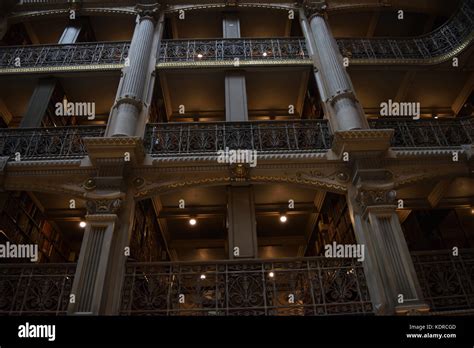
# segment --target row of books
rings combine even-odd
[[[59,231],[47,220],[44,214],[35,203],[29,194],[25,192],[19,193],[11,193],[7,203],[0,214],[0,229],[3,230],[10,242],[21,244],[35,244],[39,246],[39,262],[64,262],[68,261],[71,250]]]

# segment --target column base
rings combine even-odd
[[[430,306],[426,303],[416,300],[412,301],[407,301],[407,303],[400,305],[395,306],[395,315],[403,316],[422,315],[426,315],[430,310]]]

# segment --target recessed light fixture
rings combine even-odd
[[[87,225],[88,224],[84,221],[81,221],[79,224],[80,228],[85,228]]]
[[[198,54],[197,57],[201,59],[202,57],[203,59],[203,55],[202,54]]]
[[[263,54],[264,57],[267,57],[268,54],[265,52]]]
[[[270,271],[272,272],[268,272],[270,273],[268,274],[270,278],[273,278],[275,275],[273,271]]]
[[[195,218],[191,218],[189,221],[189,223],[191,226],[195,226],[197,224],[197,220]]]
[[[283,214],[284,215],[280,215],[280,222],[282,223],[286,223],[287,221],[287,216]]]
[[[206,279],[206,275],[205,274],[201,274],[200,278],[201,280],[205,280]]]

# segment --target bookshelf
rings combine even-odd
[[[145,200],[138,203],[136,207],[131,241],[130,243],[132,259],[142,262],[167,261],[169,260],[161,235],[157,217],[151,200]]]
[[[35,203],[29,194],[25,192],[13,193],[8,197],[8,202],[0,213],[0,229],[3,230],[9,241],[16,244],[34,244],[38,245],[38,262],[67,262],[71,251],[67,243],[62,237],[61,233],[46,218],[44,214]]]
[[[323,209],[324,213],[320,215],[320,222],[327,227],[323,230],[319,230],[315,243],[315,247],[316,255],[323,255],[325,250],[323,246],[335,242],[339,244],[355,244],[356,242],[348,207],[344,196],[336,195],[332,195],[325,201]]]

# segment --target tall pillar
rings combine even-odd
[[[123,194],[116,198],[91,200],[87,202],[88,215],[86,217],[87,224],[83,239],[75,276],[71,293],[75,300],[70,302],[68,309],[68,315],[98,315],[117,314],[119,309],[119,300],[126,258],[125,249],[133,219],[134,205],[133,195],[127,195],[127,199]]]
[[[255,202],[253,188],[252,186],[229,186],[227,191],[228,197],[228,203],[227,207],[228,241],[229,259],[244,258],[256,258],[258,254],[258,249],[256,229]]]
[[[148,114],[152,96],[155,77],[156,62],[159,52],[159,48],[164,26],[164,14],[159,12],[159,4],[150,4],[148,5],[137,5],[138,16],[136,25],[129,52],[127,63],[122,72],[122,76],[117,93],[116,100],[111,112],[106,132],[106,136],[110,137],[123,136],[142,136],[148,119]]]
[[[325,106],[325,111],[334,131],[339,131],[368,128],[368,124],[363,111],[357,99],[349,76],[343,64],[343,60],[336,42],[331,32],[323,13],[325,6],[308,0],[300,12],[300,21],[303,32],[305,36],[309,52],[312,57],[316,72],[316,79],[321,97]]]
[[[248,121],[248,109],[246,87],[246,81],[244,73],[241,71],[230,71],[226,73],[225,80],[226,121],[234,122],[243,121]],[[223,21],[223,38],[240,38],[240,22],[238,16],[232,13],[225,13]]]
[[[408,314],[425,312],[429,311],[429,306],[424,302],[421,290],[411,257],[396,211],[396,194],[394,190],[379,188],[357,188],[353,186],[348,191],[348,200],[351,217],[357,241],[365,246],[365,251],[364,269],[371,298],[376,314]]]
[[[40,126],[49,104],[56,85],[57,79],[55,78],[45,78],[40,79],[30,99],[26,113],[20,124],[20,128],[36,128]],[[71,22],[65,29],[61,37],[58,42],[58,44],[72,44],[76,42],[82,29],[80,22]]]

